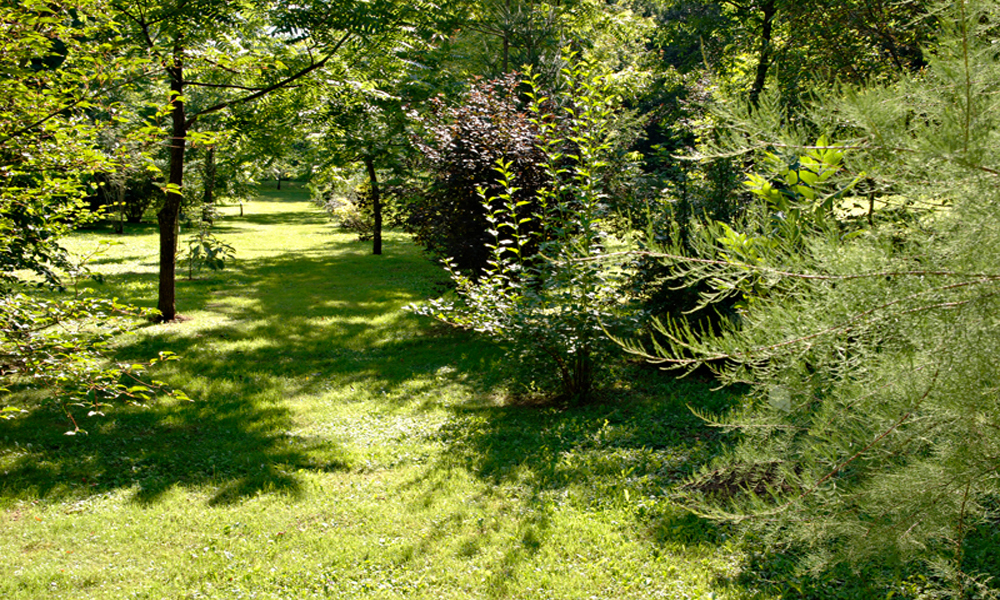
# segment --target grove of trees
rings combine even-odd
[[[98,413],[112,401],[144,401],[159,391],[141,380],[142,365],[108,366],[101,343],[142,317],[173,322],[185,305],[175,286],[180,221],[191,216],[202,222],[201,252],[212,253],[212,206],[245,196],[263,179],[307,179],[318,201],[350,204],[350,224],[370,235],[380,255],[385,213],[447,267],[455,287],[412,310],[491,338],[506,349],[517,380],[564,404],[586,402],[601,390],[603,366],[629,352],[679,375],[694,373],[748,389],[738,409],[704,418],[732,433],[732,445],[670,500],[699,514],[732,523],[802,557],[802,567],[820,569],[836,564],[920,562],[936,570],[944,593],[966,598],[990,592],[989,579],[963,570],[962,546],[970,531],[995,524],[1000,481],[1000,412],[996,331],[1000,123],[997,0],[812,0],[455,1],[436,5],[392,0],[275,2],[198,0],[19,0],[0,11],[0,389],[32,376],[46,380],[71,420],[75,405]],[[61,250],[59,238],[96,219],[126,220],[155,212],[160,238],[158,295],[155,312],[64,290],[87,272]]]

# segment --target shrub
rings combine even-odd
[[[515,73],[504,78],[474,83],[458,106],[446,107],[440,99],[432,100],[433,112],[420,118],[424,134],[416,143],[424,158],[424,163],[430,174],[430,184],[423,194],[409,200],[407,208],[407,226],[418,242],[440,257],[449,258],[459,268],[480,271],[486,268],[490,258],[488,246],[492,239],[487,218],[490,208],[483,203],[479,190],[484,189],[486,197],[492,199],[504,191],[495,166],[502,160],[517,176],[517,186],[513,191],[517,211],[523,218],[537,211],[537,193],[550,184],[550,173],[544,166],[546,158],[541,148],[540,127],[517,96],[521,82]],[[532,238],[523,249],[529,254],[537,247],[537,239]]]
[[[191,235],[187,241],[187,248],[181,258],[181,264],[187,268],[189,280],[193,279],[194,273],[206,269],[213,271],[219,271],[224,269],[227,263],[231,263],[235,257],[235,250],[233,246],[221,240],[211,233],[211,221],[201,220],[197,232]]]
[[[133,327],[135,319],[148,319],[152,313],[113,300],[78,295],[45,299],[21,294],[0,295],[0,391],[6,394],[19,389],[44,389],[48,401],[62,410],[72,425],[66,434],[87,433],[80,423],[82,416],[102,416],[113,403],[140,404],[161,393],[168,393],[178,398],[187,399],[182,392],[168,390],[163,384],[145,378],[145,371],[156,363],[177,358],[173,353],[161,352],[159,358],[141,363],[124,363],[108,362],[106,354],[109,339]],[[0,418],[13,418],[27,410],[14,406],[0,407]]]
[[[602,262],[607,236],[601,222],[606,213],[603,175],[609,164],[606,156],[613,150],[609,124],[615,115],[616,99],[610,94],[603,78],[583,61],[566,69],[567,83],[561,93],[566,108],[563,120],[550,119],[548,100],[534,93],[533,82],[528,82],[532,123],[545,143],[537,149],[544,154],[544,176],[552,185],[534,189],[530,200],[524,198],[514,163],[499,160],[492,178],[498,185],[499,193],[480,186],[480,202],[491,240],[486,244],[487,267],[478,279],[463,273],[455,261],[445,263],[456,285],[457,300],[439,299],[413,308],[416,312],[486,334],[507,348],[510,360],[528,380],[572,403],[587,400],[609,343],[602,329],[614,328],[624,317],[615,292],[618,276]],[[526,249],[537,243],[538,256],[533,257]]]

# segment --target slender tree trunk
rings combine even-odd
[[[763,91],[771,60],[772,48],[773,25],[777,13],[776,0],[767,0],[762,3],[760,8],[763,13],[763,18],[755,79],[749,97],[751,106],[754,110],[758,107],[760,95]]]
[[[124,181],[116,182],[116,193],[118,204],[118,222],[115,229],[118,234],[124,234],[125,214],[125,202],[126,184]]]
[[[373,158],[369,155],[364,160],[369,177],[371,189],[371,195],[373,207],[374,226],[373,229],[373,254],[378,255],[382,255],[382,207],[379,186]]]
[[[509,33],[504,32],[502,39],[502,74],[505,74],[509,72],[509,50],[510,44],[509,37]]]
[[[114,204],[117,212],[117,221],[114,226],[115,233],[120,234],[124,233],[125,198],[126,188],[126,182],[120,173],[117,173],[108,179],[106,186],[106,191],[109,192],[114,200]]]
[[[166,322],[173,321],[177,316],[175,304],[175,283],[179,217],[183,196],[182,190],[187,124],[183,99],[184,85],[184,77],[180,47],[174,50],[173,66],[168,69],[171,82],[172,118],[172,132],[170,140],[170,155],[169,184],[166,194],[164,205],[157,215],[160,235],[160,258],[158,308],[161,313],[160,320]]]

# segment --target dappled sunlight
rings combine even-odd
[[[109,416],[84,423],[90,433],[68,440],[61,434],[66,428],[57,414],[38,412],[8,424],[8,437],[25,440],[45,450],[25,452],[5,452],[0,465],[6,473],[4,491],[8,497],[35,498],[48,502],[61,502],[121,488],[131,489],[137,501],[152,502],[174,485],[210,485],[226,487],[239,482],[238,488],[248,493],[266,489],[295,490],[295,476],[279,472],[281,464],[291,469],[336,469],[349,467],[347,452],[325,441],[302,443],[283,435],[289,424],[287,409],[261,403],[252,407],[245,401],[226,400],[220,393],[209,402],[165,403],[148,408],[118,409]]]
[[[398,590],[434,589],[431,582],[448,580],[485,598],[511,597],[559,587],[567,598],[626,591],[634,598],[665,590],[664,570],[677,571],[669,587],[680,595],[728,586],[741,564],[734,550],[720,550],[712,533],[663,508],[656,498],[700,464],[719,444],[687,409],[688,396],[710,397],[705,387],[693,383],[662,403],[645,400],[644,379],[633,375],[603,401],[581,407],[510,405],[500,350],[487,341],[402,310],[404,305],[440,294],[444,274],[400,234],[386,235],[386,256],[370,256],[370,246],[332,229],[314,208],[293,202],[264,202],[246,206],[247,217],[226,217],[218,233],[237,248],[237,260],[221,272],[177,280],[180,322],[147,326],[115,342],[119,360],[140,361],[168,349],[182,358],[156,367],[151,375],[185,391],[192,401],[160,400],[143,407],[116,407],[104,417],[82,418],[89,434],[66,437],[67,421],[58,411],[40,409],[11,422],[0,445],[3,502],[16,506],[83,507],[96,498],[115,498],[120,510],[141,510],[144,515],[190,513],[180,557],[194,569],[212,556],[227,570],[227,556],[256,552],[250,541],[271,553],[280,543],[323,565],[325,591],[391,583]],[[94,268],[107,276],[95,289],[143,304],[152,302],[156,274],[126,248],[114,245]],[[609,577],[608,557],[626,569]],[[142,255],[149,238],[132,235]],[[242,513],[267,507],[269,518]],[[91,243],[97,234],[89,233],[71,243]],[[198,535],[199,527],[224,532]],[[232,513],[224,527],[217,520]]]
[[[173,486],[216,486],[211,503],[230,502],[263,490],[297,495],[301,469],[324,471],[351,468],[359,457],[381,463],[392,460],[384,444],[368,443],[375,434],[360,435],[357,427],[317,408],[362,402],[380,404],[389,410],[424,406],[429,408],[468,392],[472,373],[482,373],[486,347],[461,362],[434,347],[443,340],[423,338],[423,321],[398,309],[428,295],[427,275],[436,271],[409,245],[400,258],[373,257],[350,237],[315,227],[325,216],[294,203],[259,203],[254,210],[281,209],[224,221],[224,235],[235,245],[256,243],[220,274],[202,274],[193,281],[178,279],[178,302],[186,322],[149,326],[117,342],[121,359],[138,361],[167,348],[183,358],[158,369],[155,376],[183,388],[193,403],[159,402],[144,408],[115,409],[107,418],[87,421],[90,434],[72,442],[92,449],[67,451],[65,456],[7,453],[3,459],[8,493],[57,501],[67,497],[119,488],[133,489],[136,500],[154,502]],[[108,283],[93,286],[136,302],[156,288],[152,270],[136,266],[148,261],[122,245],[112,245],[92,267],[104,274]],[[15,427],[27,438],[47,419],[52,437],[66,431],[63,417],[42,411],[17,421]],[[101,237],[90,232],[69,241],[80,249]],[[261,230],[281,224],[281,234],[268,230],[276,245],[261,244]],[[404,416],[384,417],[373,414],[367,423],[375,433],[381,418],[414,420]],[[140,256],[156,248],[147,238],[137,238]],[[465,371],[462,384],[441,374]],[[87,485],[57,483],[86,479]]]

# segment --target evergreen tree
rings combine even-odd
[[[749,382],[752,390],[742,408],[714,422],[737,433],[737,446],[689,483],[677,500],[703,514],[755,526],[767,537],[810,549],[808,566],[873,560],[926,561],[941,568],[949,592],[965,597],[979,583],[961,571],[965,540],[971,530],[995,517],[995,499],[1000,489],[1000,394],[1000,339],[995,332],[1000,306],[1000,277],[995,258],[1000,252],[1000,167],[995,150],[1000,139],[1000,74],[995,51],[998,2],[961,1],[937,8],[940,41],[927,52],[929,68],[887,85],[845,89],[818,99],[793,129],[765,95],[753,121],[733,121],[728,143],[715,152],[757,157],[757,172],[745,185],[757,201],[737,225],[704,223],[692,256],[668,251],[660,255],[690,278],[712,284],[706,302],[728,295],[739,298],[738,315],[717,334],[695,331],[678,321],[661,325],[662,342],[651,352],[633,344],[630,349],[668,367],[691,369],[708,364],[728,382]],[[839,145],[814,137],[819,130],[842,141]],[[747,111],[738,107],[727,116],[735,120]]]

